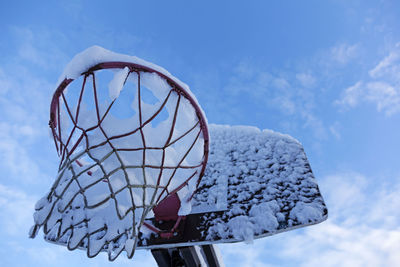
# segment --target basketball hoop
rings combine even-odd
[[[63,80],[54,93],[51,105],[49,123],[60,160],[58,176],[48,195],[36,204],[35,224],[29,235],[34,238],[42,225],[46,239],[55,242],[64,242],[71,250],[83,245],[87,250],[88,257],[95,257],[101,250],[108,249],[109,259],[113,260],[125,249],[129,258],[133,256],[142,225],[166,238],[173,235],[182,219],[190,210],[189,203],[204,173],[208,156],[208,133],[206,121],[202,112],[196,101],[189,92],[167,75],[149,67],[129,62],[116,61],[112,62],[102,62],[91,67],[81,74],[81,85],[73,92],[68,92],[72,97],[68,98],[66,91],[75,80],[67,78]],[[131,108],[136,112],[132,117],[120,119],[112,112],[119,100],[118,96],[128,83],[133,84],[136,90]],[[106,104],[100,103],[99,76],[108,71],[116,72],[109,85],[111,101]],[[154,214],[157,220],[167,219],[176,221],[175,225],[170,231],[164,232],[144,220]],[[144,90],[158,98],[156,103],[146,103],[143,97]],[[159,119],[162,113],[167,113],[168,117]],[[77,97],[77,102],[73,103],[73,96]],[[88,99],[92,99],[92,103],[84,103]]]
[[[107,251],[109,260],[115,260],[124,250],[131,259],[136,249],[150,249],[159,264],[185,261],[188,266],[197,266],[205,261],[216,267],[221,258],[213,247],[216,243],[248,242],[252,240],[319,223],[327,219],[328,212],[301,143],[290,136],[249,126],[207,125],[206,117],[189,88],[162,68],[138,58],[119,54],[94,46],[77,55],[67,66],[51,101],[49,124],[60,161],[56,179],[49,192],[35,204],[34,223],[29,234],[32,239],[43,229],[45,241],[67,246],[70,251],[79,248],[86,250],[88,257],[94,257],[101,251]],[[209,133],[213,141],[209,145]]]

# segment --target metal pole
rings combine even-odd
[[[174,248],[164,249],[152,249],[151,252],[157,263],[159,267],[204,267],[223,267],[224,265],[215,245],[204,245],[200,246],[191,246]]]

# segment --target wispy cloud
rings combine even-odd
[[[239,103],[229,103],[233,99],[241,99],[244,101],[240,105],[244,108],[249,105],[246,101],[251,101],[251,108],[258,107],[266,108],[278,111],[282,119],[282,125],[288,126],[290,131],[295,128],[306,129],[310,131],[315,140],[326,139],[329,133],[321,118],[317,114],[315,109],[319,91],[317,78],[311,71],[297,72],[279,72],[275,73],[263,67],[258,67],[248,60],[243,60],[236,65],[231,71],[230,79],[220,87],[222,89],[217,91],[219,95],[215,94],[216,99],[225,99],[222,101],[210,100],[211,106],[213,110],[222,105],[227,106],[223,115],[227,117],[231,115],[235,118],[233,111],[236,110]],[[296,126],[287,121],[295,122]],[[209,102],[205,101],[207,109]],[[221,112],[212,112],[218,114]]]
[[[29,28],[9,27],[10,43],[15,43],[15,56],[5,58],[0,64],[0,159],[0,181],[8,185],[12,184],[24,186],[42,183],[50,178],[43,173],[43,159],[49,151],[45,149],[51,147],[51,142],[48,138],[48,114],[50,101],[54,88],[54,84],[48,80],[47,70],[59,64],[58,60],[65,56],[52,41],[52,33],[45,31],[35,32]],[[36,153],[39,148],[41,149],[41,157],[37,157]],[[44,165],[49,165],[52,160],[44,163]]]
[[[345,89],[341,98],[334,102],[343,109],[353,108],[363,103],[369,103],[375,105],[378,112],[383,112],[388,116],[400,112],[400,42],[392,50],[389,54],[385,57],[373,68],[368,72],[369,78],[365,80],[360,80],[353,85]]]
[[[41,177],[37,161],[39,159],[33,156],[30,151],[34,146],[38,146],[43,139],[47,141],[48,133],[47,126],[48,110],[47,105],[50,94],[46,89],[51,90],[52,86],[45,80],[36,77],[25,68],[18,73],[14,73],[12,68],[5,71],[1,71],[1,65],[0,70],[3,74],[0,78],[0,84],[7,84],[6,90],[0,92],[0,155],[1,159],[0,166],[1,171],[0,176],[0,180],[5,181],[22,182],[33,182],[36,178]]]
[[[66,51],[62,50],[66,42],[59,42],[62,41],[66,41],[67,38],[62,31],[53,31],[45,29],[34,29],[30,27],[23,27],[13,26],[8,28],[13,36],[13,40],[16,44],[16,55],[13,63],[20,63],[24,64],[29,63],[48,71],[58,67],[61,62],[67,62],[68,58]]]
[[[330,49],[330,57],[333,61],[341,64],[345,64],[349,62],[357,56],[359,52],[359,46],[356,44],[350,45],[346,43],[342,43],[335,46]]]
[[[336,101],[336,104],[349,107],[355,107],[359,102],[363,92],[362,81],[361,83],[360,81],[355,84],[347,88],[344,92],[343,96],[340,100]]]
[[[341,127],[340,123],[336,121],[336,122],[333,123],[329,128],[329,130],[333,136],[335,136],[336,139],[341,139],[341,136],[340,131]]]
[[[226,266],[260,267],[277,266],[274,264],[269,264],[271,261],[264,258],[266,253],[265,242],[258,242],[262,240],[256,240],[251,244],[240,243],[228,244],[224,244],[218,245],[222,252],[223,259]]]
[[[306,73],[300,73],[296,74],[296,76],[297,80],[299,80],[302,86],[308,88],[315,86],[316,80],[316,79],[312,74]]]
[[[378,78],[385,77],[386,75],[395,80],[399,81],[400,79],[399,75],[400,71],[400,43],[398,43],[391,52],[378,63],[374,68],[369,71],[369,75],[373,78],[377,79]]]
[[[35,200],[34,196],[27,195],[24,191],[20,190],[0,184],[0,210],[2,215],[0,221],[2,232],[7,235],[14,236],[20,235],[21,231],[27,231],[32,220],[31,214],[27,210],[33,210]]]
[[[338,84],[342,86],[341,82],[344,69],[350,68],[350,64],[358,64],[363,50],[361,44],[354,44],[343,42],[330,47],[326,48],[301,62],[288,63],[289,68],[276,69],[255,63],[255,60],[245,59],[239,62],[232,68],[224,71],[224,75],[230,75],[227,80],[214,79],[212,85],[217,87],[213,96],[208,91],[206,96],[200,91],[200,98],[205,99],[205,108],[212,111],[211,113],[230,121],[234,121],[247,112],[240,112],[239,106],[246,106],[245,100],[250,98],[252,102],[251,107],[265,107],[265,109],[278,111],[282,129],[281,130],[295,135],[299,131],[305,132],[317,142],[333,137],[337,139],[340,134],[340,128],[331,126],[334,122],[330,122],[324,117],[330,107],[332,95],[336,93]],[[358,88],[363,83],[354,86],[341,102],[355,105],[359,103],[358,96],[359,92]],[[202,84],[197,87],[208,86],[209,80],[208,75],[204,75],[204,79],[196,81]],[[375,92],[369,96],[370,99],[383,98]],[[386,109],[383,103],[380,109]],[[242,102],[237,101],[239,96]]]

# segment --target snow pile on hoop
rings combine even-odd
[[[57,84],[60,84],[63,80],[68,79],[76,79],[83,73],[92,67],[100,63],[105,62],[117,61],[134,63],[143,66],[150,68],[163,74],[168,77],[184,89],[193,99],[200,108],[203,117],[207,120],[204,112],[201,108],[195,96],[191,91],[188,85],[181,81],[170,73],[165,69],[155,64],[134,56],[127,55],[118,53],[111,51],[99,46],[95,45],[95,46],[90,47],[74,56],[74,58],[68,63],[63,72],[60,76]]]
[[[185,215],[192,209],[186,200],[192,196],[205,165],[208,146],[208,136],[204,114],[188,87],[160,67],[137,58],[114,53],[99,47],[92,47],[74,57],[62,76],[51,105],[50,125],[60,160],[58,175],[49,193],[36,203],[34,217],[34,225],[30,231],[30,237],[34,238],[42,227],[46,240],[67,245],[68,249],[86,248],[88,257],[94,257],[102,250],[108,250],[109,260],[114,260],[124,249],[130,259],[133,256],[139,236],[144,233],[141,229],[144,220],[152,215],[152,208],[171,194],[176,193],[181,201],[179,215]]]
[[[303,226],[319,223],[327,218],[327,210],[301,144],[292,137],[268,130],[262,131],[254,127],[217,125],[209,124],[209,131],[211,140],[209,158],[206,170],[192,204],[194,208],[205,204],[212,205],[218,202],[221,194],[227,194],[226,203],[227,211],[217,216],[213,213],[205,214],[203,220],[205,224],[199,228],[205,236],[204,240],[219,242],[250,241],[254,238],[259,238]]]

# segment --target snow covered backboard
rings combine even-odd
[[[231,126],[210,124],[209,128],[210,138],[210,152],[205,174],[192,201],[193,213],[188,215],[185,222],[181,227],[181,234],[167,241],[154,236],[140,240],[139,248],[157,248],[247,241],[319,223],[327,219],[327,209],[301,144],[292,137],[268,130],[262,131],[255,127],[243,126]],[[201,212],[214,206],[215,212]]]
[[[88,257],[93,257],[102,251],[107,251],[110,260],[114,260],[122,251],[126,251],[128,258],[132,257],[136,248],[163,248],[216,243],[245,241],[321,222],[327,218],[327,210],[301,144],[290,136],[246,126],[232,126],[208,125],[205,115],[196,99],[187,86],[162,68],[138,58],[114,53],[99,47],[92,47],[77,55],[69,64],[60,79],[51,104],[50,124],[60,161],[57,178],[50,190],[35,206],[34,221],[30,236],[35,237],[41,227],[47,241],[67,246],[71,250],[78,248],[85,249]]]

